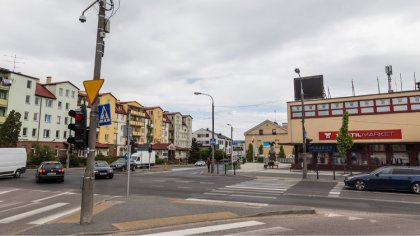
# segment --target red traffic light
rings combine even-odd
[[[76,122],[77,121],[81,121],[85,119],[86,118],[85,115],[81,114],[79,114],[81,113],[74,110],[70,110],[68,113],[68,115],[74,118]]]

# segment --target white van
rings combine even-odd
[[[132,154],[131,155],[131,159],[134,160],[135,164],[136,164],[136,168],[141,168],[150,166],[149,165],[149,152],[147,151],[138,151]],[[155,155],[155,151],[152,151],[150,154],[150,165],[153,166],[155,165],[155,159],[156,161]]]
[[[22,148],[0,148],[0,176],[12,176],[16,178],[19,178],[26,170],[26,164],[27,160],[26,149]]]

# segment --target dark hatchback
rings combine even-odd
[[[106,161],[95,161],[94,166],[95,179],[96,178],[107,178],[112,179],[114,176],[113,170],[108,164]]]
[[[110,167],[114,170],[126,171],[127,169],[127,160],[126,162],[125,158],[120,158],[110,164]],[[134,171],[136,167],[135,161],[131,159],[131,161],[130,166],[132,171]]]
[[[50,161],[46,162],[42,162],[38,168],[37,169],[35,175],[35,179],[36,183],[39,183],[46,180],[55,180],[60,182],[64,182],[64,178],[65,172],[63,167],[61,163],[59,162],[53,161]]]
[[[417,194],[420,194],[420,167],[408,167],[390,166],[386,166],[377,169],[372,172],[368,174],[364,174],[349,176],[345,178],[344,182],[347,187],[354,188],[361,191],[366,189],[377,190],[388,190],[407,191],[411,191]]]

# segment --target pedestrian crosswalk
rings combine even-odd
[[[338,182],[336,186],[330,191],[328,197],[339,197],[342,189],[343,189],[344,185],[344,183],[342,182]]]
[[[209,192],[204,193],[204,195],[213,196],[224,196],[244,198],[265,199],[275,199],[299,182],[299,180],[291,179],[286,179],[271,178],[267,179],[255,179],[248,181],[242,182],[237,184],[229,185],[220,188],[214,189]]]

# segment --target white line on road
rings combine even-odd
[[[214,184],[214,182],[198,182],[201,184]]]
[[[178,187],[176,188],[183,189],[192,189],[192,187]]]
[[[69,203],[57,203],[44,207],[40,208],[30,211],[16,215],[2,219],[1,218],[0,223],[9,223],[26,218],[36,214],[42,213],[53,209],[61,207],[68,204]]]
[[[206,195],[214,195],[221,196],[225,196],[228,194],[216,193],[203,193]]]
[[[206,199],[190,198],[185,199],[188,201],[194,201],[209,202],[218,203],[235,204],[241,204],[245,205],[252,206],[264,207],[269,205],[270,204],[260,203],[252,203],[248,202],[230,201],[226,201],[218,200]]]
[[[272,199],[276,199],[276,197],[263,196],[249,195],[233,194],[229,195],[235,197],[242,197],[253,198],[257,198]]]
[[[244,187],[236,186],[226,186],[226,188],[230,188],[243,189],[250,189],[265,190],[281,191],[285,191],[288,189],[284,188],[264,188],[252,187],[248,187],[242,186]]]
[[[8,190],[2,191],[1,190],[0,195],[3,194],[15,191],[20,190],[18,189],[12,189]]]
[[[339,197],[344,186],[344,183],[342,182],[338,182],[336,186],[330,191],[328,197]]]
[[[68,192],[65,192],[61,193],[47,197],[46,197],[39,199],[31,201],[32,202],[39,202],[49,199],[64,195],[76,194],[74,193]]]
[[[80,207],[78,207],[73,209],[72,209],[62,212],[57,213],[43,218],[41,218],[37,220],[31,222],[28,224],[34,224],[39,225],[44,224],[46,223],[62,217],[78,211],[80,210]]]
[[[278,226],[280,227],[276,227],[259,229],[251,231],[241,232],[233,234],[227,235],[228,236],[245,235],[278,235],[279,232],[289,231],[293,229],[291,229]]]
[[[189,183],[193,181],[187,181],[179,180],[174,182],[181,183]]]
[[[173,231],[158,233],[153,234],[149,234],[146,236],[175,235],[179,236],[206,233],[224,230],[240,228],[254,226],[266,224],[261,222],[255,221],[246,221],[244,222],[233,223],[218,225],[201,227],[182,230]]]
[[[0,213],[3,212],[5,212],[21,208],[25,208],[24,207],[36,204],[38,204],[38,202],[32,203],[34,202],[27,204],[18,206],[16,207],[11,208],[3,210],[0,211]],[[15,203],[14,205],[16,205]]]

